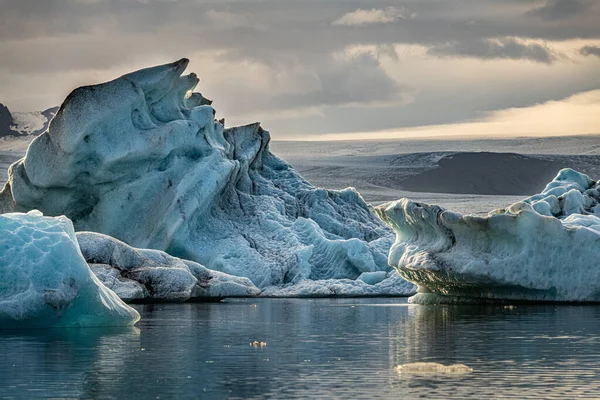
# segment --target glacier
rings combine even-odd
[[[541,193],[527,198],[504,209],[494,210],[484,217],[455,213],[438,206],[419,203],[404,199],[379,205],[375,211],[396,233],[396,240],[390,251],[389,264],[395,266],[401,276],[418,285],[418,293],[408,300],[413,303],[423,304],[440,303],[469,303],[499,301],[520,301],[600,302],[600,270],[597,266],[600,238],[600,185],[585,175],[570,169],[562,169]]]
[[[0,215],[0,329],[14,329],[72,327],[126,326],[134,325],[140,317],[137,311],[127,305],[113,292],[102,284],[91,271],[80,252],[72,223],[65,217],[44,217],[39,211],[32,211],[26,214],[12,213]]]
[[[317,188],[306,181],[287,163],[273,155],[269,149],[270,135],[258,123],[225,129],[224,120],[216,120],[212,102],[194,90],[200,79],[194,74],[183,75],[189,60],[183,59],[173,63],[136,71],[106,83],[76,89],[66,98],[47,130],[32,141],[25,156],[10,167],[8,180],[0,194],[0,212],[25,212],[35,208],[50,216],[64,215],[72,220],[76,230],[100,233],[114,238],[134,248],[159,250],[179,259],[193,261],[211,270],[248,279],[258,288],[274,296],[335,294],[358,295],[410,295],[416,287],[402,280],[387,263],[387,253],[393,242],[393,232],[377,218],[372,207],[352,188],[339,191]],[[116,282],[113,288],[127,299],[147,297],[138,284],[122,280],[139,267],[133,264],[119,270],[101,260],[92,268],[107,283]],[[196,297],[194,278],[202,282],[206,273],[182,261],[181,271],[189,285],[173,291],[174,298]],[[142,257],[158,263],[174,263],[164,253],[141,252]],[[238,281],[235,293],[255,293],[251,287]],[[83,240],[83,254],[93,252],[94,240]],[[300,284],[299,290],[290,290],[291,285]]]

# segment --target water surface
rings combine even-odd
[[[575,397],[600,398],[600,306],[428,306],[408,305],[405,299],[233,299],[221,303],[136,305],[143,318],[134,329],[72,329],[1,333],[0,338],[0,398],[149,398],[178,399],[263,398],[267,399],[336,398],[370,399],[375,398],[571,398]],[[461,363],[473,368],[473,373],[460,375],[399,375],[393,367],[411,362]],[[249,345],[254,340],[268,343],[264,348]]]

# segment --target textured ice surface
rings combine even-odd
[[[396,271],[383,272],[366,273],[367,274],[378,274],[377,279],[373,279],[373,275],[368,278],[363,277],[363,273],[358,280],[344,279],[311,280],[305,279],[293,284],[289,284],[282,286],[272,286],[266,288],[260,295],[266,297],[350,297],[373,296],[406,296],[407,294],[415,292],[415,286],[411,283],[400,277]],[[385,276],[378,275],[381,273]]]
[[[102,234],[89,232],[78,232],[77,238],[84,257],[97,277],[123,300],[130,301],[166,301],[170,302],[240,296],[257,296],[261,291],[247,278],[233,276],[210,270],[195,262],[179,259],[157,250],[135,249],[116,239]]]
[[[505,209],[495,210],[486,217],[466,216],[440,208],[403,199],[377,207],[378,215],[396,231],[397,239],[390,252],[389,263],[396,266],[401,276],[419,285],[419,293],[410,300],[417,303],[439,302],[473,302],[491,300],[576,301],[600,301],[600,269],[597,265],[600,239],[600,197],[599,186],[587,176],[570,169],[563,169],[541,194],[532,196]]]
[[[45,217],[35,210],[27,214],[15,213],[0,215],[0,329],[68,327],[119,326],[132,325],[139,320],[139,314],[120,300],[118,296],[98,281],[86,263],[80,252],[71,222],[65,217]]]
[[[134,72],[107,83],[77,89],[68,96],[47,131],[32,142],[24,159],[10,166],[8,183],[0,194],[0,212],[40,209],[47,215],[66,215],[72,220],[77,231],[92,231],[109,235],[137,248],[149,248],[164,251],[174,256],[198,262],[214,270],[251,279],[258,288],[291,284],[306,280],[348,279],[354,281],[365,272],[392,271],[387,262],[387,253],[393,241],[393,233],[383,224],[355,190],[330,191],[311,186],[291,166],[269,152],[269,134],[257,124],[227,129],[214,118],[214,110],[202,95],[191,92],[199,81],[195,74],[180,76],[189,62],[184,59],[175,63]],[[390,288],[382,282],[373,287]]]

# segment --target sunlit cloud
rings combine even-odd
[[[474,122],[427,126],[412,128],[387,130],[374,132],[346,133],[331,135],[321,135],[314,139],[321,140],[386,139],[420,137],[488,137],[492,138],[509,137],[554,136],[593,134],[600,134],[600,89],[577,94],[558,101],[550,101],[529,107],[513,108],[495,111]]]
[[[397,7],[392,6],[382,9],[373,8],[369,10],[365,9],[358,9],[352,12],[345,14],[341,17],[333,22],[332,25],[355,26],[362,26],[366,25],[391,23],[403,19],[413,18],[417,14],[411,14],[406,7]]]

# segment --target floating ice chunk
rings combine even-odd
[[[399,365],[394,368],[400,374],[426,375],[449,374],[467,374],[473,372],[473,369],[463,364],[444,365],[439,363],[429,362],[418,362],[414,363],[411,363]]]
[[[0,215],[0,329],[68,327],[121,326],[134,325],[139,319],[139,314],[132,308],[123,303],[116,294],[106,287],[94,276],[81,254],[71,222],[65,217],[44,217],[40,212],[32,211],[26,214],[14,213]]]
[[[497,211],[486,217],[465,216],[447,211],[440,207],[417,203],[404,199],[379,206],[376,210],[379,216],[396,231],[396,241],[390,250],[389,263],[397,268],[401,276],[418,285],[418,294],[409,301],[420,303],[444,303],[510,300],[551,301],[600,301],[600,268],[596,267],[599,254],[598,244],[600,240],[600,217],[591,214],[597,209],[600,198],[596,184],[584,175],[565,168],[543,193],[513,204],[505,212]]]

